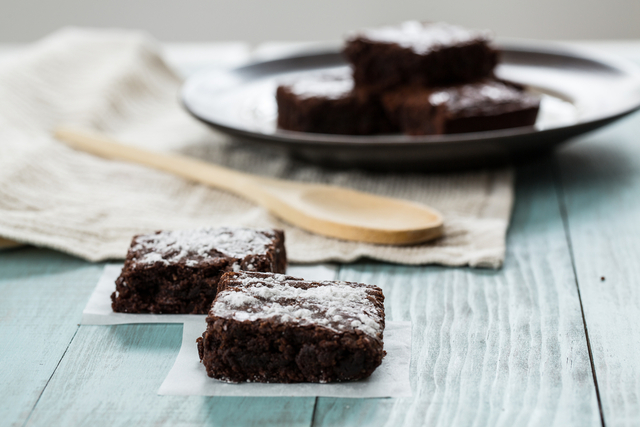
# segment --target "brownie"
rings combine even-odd
[[[525,91],[522,86],[509,82],[497,80],[485,80],[475,83],[429,89],[408,87],[383,94],[383,104],[390,119],[405,133],[412,135],[450,134],[482,131],[534,125],[540,105],[540,97]]]
[[[284,273],[286,268],[286,254],[284,244],[284,234],[281,230],[237,228],[204,228],[195,230],[175,231],[159,231],[153,234],[135,236],[128,251],[123,269],[116,282],[116,291],[111,295],[112,307],[115,312],[137,313],[206,314],[209,310],[216,294],[219,281],[224,272],[246,270]]]
[[[498,52],[490,46],[489,32],[483,31],[474,31],[444,23],[422,23],[415,21],[409,21],[397,26],[365,30],[356,33],[348,37],[343,52],[348,61],[352,64],[355,86],[373,93],[377,93],[399,86],[419,86],[428,87],[468,82],[491,76],[498,61]]]
[[[378,97],[371,95],[366,92],[354,90],[352,76],[347,72],[336,72],[302,77],[297,80],[287,84],[280,85],[276,92],[276,99],[278,107],[278,118],[277,123],[279,128],[293,131],[330,134],[363,135],[379,133],[389,133],[395,130],[390,125],[385,115]]]
[[[383,349],[384,313],[384,297],[381,289],[375,286],[351,282],[332,281],[316,282],[274,273],[238,272],[225,274],[219,284],[217,296],[207,318],[207,329],[197,343],[200,358],[210,377],[229,382],[333,382],[365,379],[380,365],[385,354]]]

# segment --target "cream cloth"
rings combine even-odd
[[[513,200],[513,173],[508,169],[451,174],[382,174],[353,171],[328,171],[293,160],[274,152],[234,142],[194,120],[181,108],[178,98],[181,81],[162,59],[157,44],[143,34],[127,31],[66,29],[52,35],[11,59],[0,64],[0,236],[21,242],[53,248],[93,261],[124,257],[133,234],[161,229],[179,229],[209,226],[279,227],[285,229],[287,251],[291,262],[352,261],[362,257],[407,264],[434,263],[455,266],[466,265],[498,268],[504,259],[506,232]],[[293,180],[328,183],[425,203],[445,214],[445,236],[436,242],[408,247],[386,246],[342,241],[311,234],[278,221],[263,209],[230,194],[136,165],[106,160],[68,148],[51,137],[51,129],[63,123],[99,130],[127,143],[154,150],[175,151],[247,172]]]

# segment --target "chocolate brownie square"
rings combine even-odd
[[[397,26],[365,30],[356,33],[348,37],[343,53],[347,59],[353,66],[353,75],[356,87],[377,93],[399,86],[416,86],[429,87],[467,82],[491,76],[498,61],[498,52],[490,46],[490,34],[485,31],[474,31],[444,23],[423,23],[415,21],[409,21]]]
[[[116,281],[116,290],[112,295],[112,309],[116,312],[136,313],[195,314],[207,314],[216,295],[219,279],[225,272],[247,270],[284,273],[286,268],[286,253],[284,245],[284,234],[281,230],[264,229],[230,228],[225,227],[178,231],[159,231],[153,234],[134,236],[120,276]]]
[[[302,77],[288,84],[281,85],[277,88],[276,97],[278,108],[278,118],[277,123],[279,128],[293,131],[330,134],[361,135],[380,133],[389,133],[395,130],[390,125],[381,106],[379,98],[362,91],[354,91],[353,80],[349,72],[334,72]]]
[[[274,273],[238,272],[225,274],[220,282],[217,296],[207,318],[207,329],[197,342],[200,358],[210,377],[229,382],[331,382],[357,380],[368,377],[380,365],[385,354],[383,349],[384,313],[384,297],[381,289],[375,286],[351,282],[332,281],[314,282]]]
[[[475,83],[430,89],[407,87],[383,94],[383,104],[390,119],[405,133],[412,135],[450,134],[482,131],[535,125],[540,103],[540,97],[524,90],[522,86],[510,82],[495,80],[485,80]]]

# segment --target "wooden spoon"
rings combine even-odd
[[[56,138],[67,143],[71,147],[110,159],[127,161],[148,166],[236,194],[268,209],[271,213],[285,221],[310,232],[341,239],[381,244],[413,244],[433,239],[442,235],[443,219],[441,214],[427,206],[402,200],[384,197],[328,185],[304,183],[254,176],[176,154],[167,154],[149,151],[121,144],[101,135],[75,129],[62,127],[55,131]]]

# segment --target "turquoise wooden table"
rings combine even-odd
[[[318,426],[353,425],[428,426],[542,425],[611,426],[640,424],[640,114],[635,114],[614,125],[573,142],[549,158],[517,168],[516,206],[508,236],[508,253],[502,270],[404,266],[367,262],[339,266],[337,278],[377,284],[385,291],[388,320],[410,320],[413,324],[411,371],[413,397],[400,399],[262,398],[157,396],[157,390],[173,364],[181,344],[182,325],[79,326],[81,313],[104,267],[50,250],[26,247],[0,251],[0,425],[23,426],[113,425]],[[618,52],[640,62],[640,43],[600,43],[596,47]]]

